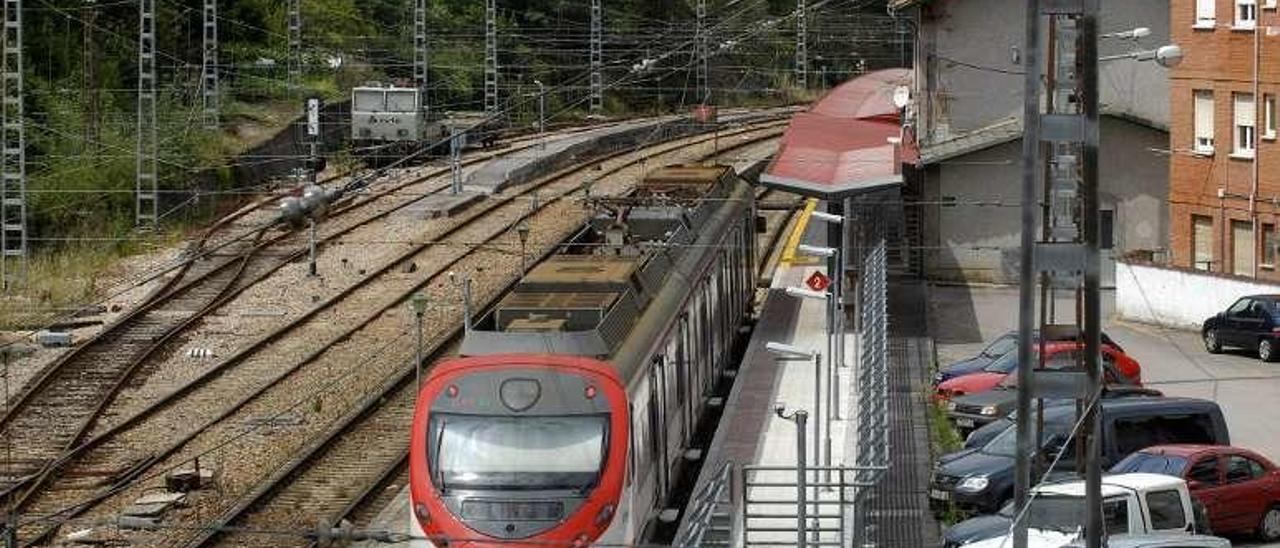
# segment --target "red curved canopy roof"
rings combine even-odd
[[[906,69],[889,69],[866,74],[837,86],[807,111],[793,116],[778,153],[761,178],[762,182],[798,193],[826,197],[861,192],[901,183],[900,164],[918,155],[914,142],[900,130],[900,113],[891,100],[896,88],[910,83],[912,73]],[[892,142],[902,138],[901,147]]]

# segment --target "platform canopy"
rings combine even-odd
[[[910,85],[912,71],[905,69],[889,69],[865,74],[834,88],[807,111],[795,115],[783,137],[779,152],[761,177],[761,182],[770,186],[804,195],[831,198],[871,191],[902,183],[901,164],[905,161],[913,164],[918,153],[914,141],[900,129],[901,114],[893,99],[895,92]]]

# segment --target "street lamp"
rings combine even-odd
[[[415,317],[415,371],[417,388],[421,389],[421,378],[423,358],[423,347],[422,336],[424,315],[427,305],[427,297],[424,292],[418,291],[411,296],[410,305]]]
[[[1150,28],[1144,27],[1139,27],[1129,30],[1100,34],[1097,38],[1102,39],[1115,38],[1113,39],[1135,40],[1135,41],[1148,36],[1151,34]]]
[[[460,286],[464,309],[464,330],[469,332],[472,328],[471,299],[471,276],[464,276],[460,281],[457,275],[453,271],[449,271],[447,275],[451,283],[456,287]]]
[[[809,245],[805,244],[799,244],[796,249],[801,253],[807,255],[830,258],[835,256],[837,251],[835,248]]]
[[[521,221],[516,228],[517,234],[520,242],[521,268],[521,274],[524,275],[527,271],[527,261],[526,248],[530,232],[530,228],[526,219]]]
[[[786,405],[782,402],[777,402],[774,407],[775,414],[784,420],[794,422],[797,426],[797,547],[805,548],[807,540],[806,528],[807,524],[807,493],[806,444],[807,412],[802,409],[786,414]]]
[[[822,396],[822,384],[823,372],[821,354],[817,352],[807,350],[788,344],[770,341],[766,343],[766,350],[781,360],[794,361],[802,361],[813,360],[815,368],[814,375],[814,405],[815,429],[813,447],[815,454],[815,461],[823,460],[823,452],[820,444],[823,443]],[[830,467],[831,457],[831,448],[830,427],[828,423],[825,441],[826,451],[825,464]]]
[[[1180,64],[1183,58],[1183,52],[1180,46],[1176,45],[1166,45],[1155,49],[1132,52],[1102,57],[1098,58],[1098,62],[1125,59],[1131,59],[1139,61],[1147,61],[1154,60],[1156,63],[1165,68],[1172,68]]]

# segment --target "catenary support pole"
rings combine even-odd
[[[485,9],[485,56],[484,79],[484,107],[486,114],[496,114],[498,110],[499,95],[498,90],[497,28],[497,17],[496,0],[486,0]]]
[[[805,0],[796,0],[796,30],[795,61],[796,83],[797,87],[802,90],[807,89],[808,64],[807,47],[807,12]]]
[[[1021,189],[1021,242],[1019,272],[1018,353],[1017,380],[1020,386],[1030,386],[1033,355],[1033,324],[1035,317],[1035,273],[1034,256],[1038,170],[1036,161],[1040,150],[1040,62],[1040,0],[1027,0],[1025,7],[1024,74],[1024,100],[1023,175]],[[1023,511],[1029,503],[1031,443],[1031,390],[1019,390],[1017,396],[1016,440],[1014,501],[1013,548],[1027,548],[1027,519]]]
[[[139,0],[138,74],[135,196],[136,225],[141,228],[154,229],[158,219],[159,198],[158,193],[156,103],[156,74],[155,11],[154,0]]]
[[[603,110],[603,21],[601,0],[591,0],[590,80],[590,98],[589,109],[591,114],[600,114]]]
[[[202,45],[202,84],[201,88],[202,102],[202,118],[204,128],[212,130],[219,128],[219,94],[218,47],[218,27],[217,0],[203,0],[202,20],[203,24]]]
[[[424,125],[429,118],[430,108],[429,77],[428,73],[429,63],[429,48],[427,40],[427,0],[414,0],[413,26],[414,30],[414,85],[418,91],[419,111],[419,118]]]
[[[25,274],[28,242],[27,225],[24,94],[23,35],[22,0],[5,0],[4,7],[3,65],[2,69],[3,105],[0,126],[3,165],[0,169],[0,290],[6,291]]]

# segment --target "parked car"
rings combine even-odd
[[[935,387],[935,399],[944,400],[967,394],[986,392],[998,386],[1002,381],[1015,382],[1013,375],[1017,367],[1018,356],[1014,353],[996,360],[981,372],[957,377],[939,384]],[[1045,356],[1044,360],[1046,369],[1062,370],[1078,368],[1084,345],[1076,341],[1051,341],[1040,344]],[[1120,375],[1111,382],[1141,385],[1141,368],[1139,363],[1113,346],[1103,344],[1101,351],[1104,363],[1108,365],[1109,373]],[[1040,359],[1038,354],[1034,354],[1036,360]]]
[[[1112,467],[1112,473],[1146,472],[1164,474],[1186,479],[1192,494],[1205,506],[1209,525],[1215,534],[1236,535],[1255,534],[1267,542],[1280,541],[1280,471],[1272,461],[1252,451],[1237,447],[1205,445],[1161,445],[1147,448],[1132,454]]]
[[[1191,535],[1183,533],[1160,533],[1156,534],[1128,535],[1120,535],[1108,537],[1106,545],[1110,548],[1231,548],[1231,542],[1219,537],[1195,534]],[[1083,539],[1079,539],[1062,548],[1085,548],[1086,544]]]
[[[978,372],[982,370],[996,360],[1009,353],[1016,353],[1018,338],[1018,332],[1010,331],[996,338],[975,356],[951,364],[940,368],[934,375],[933,384],[936,385],[956,377]]]
[[[1016,410],[1012,410],[1005,416],[992,421],[969,432],[965,439],[964,449],[973,449],[980,448],[1006,429],[1015,426]],[[1159,397],[1164,396],[1160,391],[1143,387],[1119,386],[1104,387],[1102,394],[1103,398],[1128,397]],[[1068,403],[1060,400],[1045,400],[1047,407],[1061,405]],[[1033,399],[1033,409],[1036,404]]]
[[[998,337],[989,344],[978,354],[970,358],[940,368],[933,377],[933,385],[937,385],[953,378],[983,371],[986,367],[1004,356],[1012,354],[1014,358],[1007,364],[1011,367],[1016,366],[1016,352],[1018,345],[1018,331],[1009,331]],[[1124,351],[1104,331],[1100,336],[1103,343]],[[1039,340],[1039,331],[1034,331],[1033,336],[1034,340]],[[1073,336],[1069,339],[1058,338],[1053,340],[1076,340],[1079,336]]]
[[[1223,312],[1205,320],[1202,325],[1202,336],[1206,350],[1210,353],[1219,353],[1226,347],[1235,347],[1256,350],[1260,359],[1270,362],[1280,359],[1280,301],[1280,295],[1253,295],[1240,298]]]
[[[1016,374],[1010,374],[992,390],[975,394],[969,394],[952,398],[946,405],[948,416],[963,435],[1010,414],[1016,408],[1018,392],[1016,381]],[[1158,397],[1163,395],[1160,391],[1127,384],[1110,384],[1103,389],[1103,397]],[[1110,363],[1103,363],[1107,373],[1105,380],[1109,383],[1115,383],[1119,376]]]
[[[1102,506],[1104,533],[1109,536],[1114,535],[1179,534],[1185,536],[1197,528],[1192,500],[1185,481],[1165,475],[1136,473],[1104,477],[1102,484]],[[1027,512],[1029,548],[1058,548],[1070,545],[1079,538],[1086,516],[1084,480],[1037,486]],[[1007,526],[993,536],[962,545],[973,548],[992,548],[1012,545]]]
[[[1230,444],[1229,434],[1220,409],[1215,402],[1200,399],[1159,397],[1102,399],[1097,406],[1101,415],[1102,467],[1107,468],[1133,452],[1154,445],[1172,443]],[[929,489],[930,504],[937,510],[953,504],[962,512],[993,513],[1012,497],[1017,428],[1006,428],[980,448],[964,450],[943,456],[937,461]],[[1075,404],[1059,404],[1045,407],[1043,444],[1036,450],[1048,461],[1061,454],[1052,472],[1074,471],[1076,451],[1069,435],[1077,419]],[[1037,435],[1033,424],[1032,435]]]

